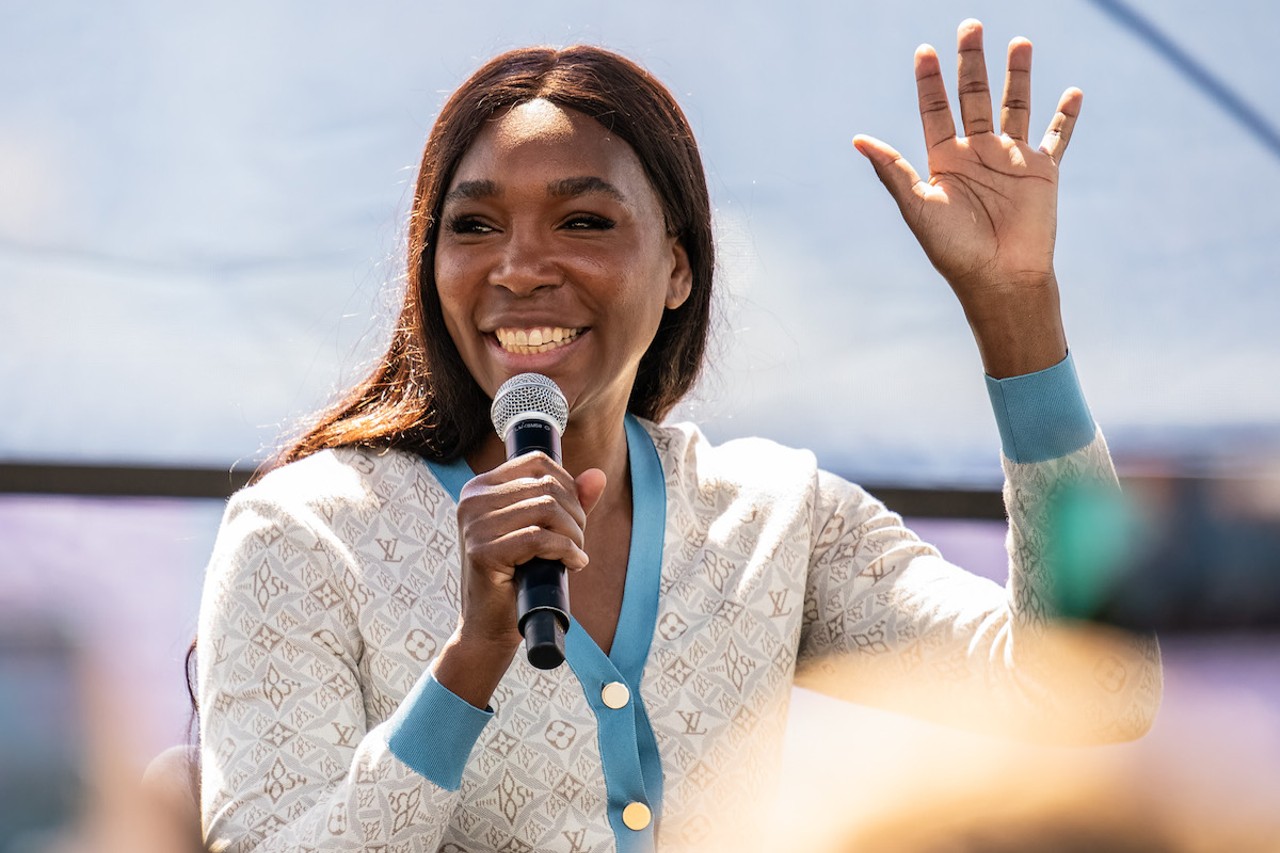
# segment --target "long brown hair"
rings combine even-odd
[[[642,358],[628,404],[629,412],[658,421],[693,387],[701,368],[708,335],[714,260],[710,206],[700,155],[689,124],[670,92],[636,63],[602,48],[579,46],[565,49],[524,48],[502,54],[485,64],[450,97],[432,128],[423,153],[409,223],[406,286],[402,307],[387,351],[373,372],[321,416],[271,464],[275,467],[324,449],[348,445],[403,448],[443,462],[469,452],[490,430],[487,396],[468,372],[445,327],[434,278],[435,249],[443,200],[458,164],[487,121],[521,103],[542,98],[595,119],[634,149],[662,205],[667,231],[681,241],[692,269],[692,291],[680,308],[665,310],[653,342]]]

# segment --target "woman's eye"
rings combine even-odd
[[[608,230],[614,227],[614,222],[606,217],[590,214],[579,214],[572,217],[566,221],[565,227],[572,230]]]
[[[463,215],[450,218],[447,222],[447,228],[451,233],[463,235],[470,234],[484,234],[492,232],[494,229],[476,217]]]

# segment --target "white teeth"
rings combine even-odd
[[[506,351],[516,354],[529,354],[547,352],[574,340],[583,330],[561,327],[538,327],[527,329],[500,328],[494,332],[500,344]]]

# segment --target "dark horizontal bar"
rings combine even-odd
[[[215,468],[0,462],[0,493],[21,494],[51,494],[85,496],[202,498],[225,498],[248,482],[252,472],[245,469],[213,469]],[[991,491],[867,485],[867,490],[901,515],[934,518],[1002,519],[1005,515],[999,491]]]
[[[862,484],[865,489],[898,514],[911,517],[992,520],[1004,521],[1006,517],[1002,494],[997,490],[954,489],[894,486],[881,486],[873,484]]]
[[[204,498],[224,498],[245,485],[253,473],[248,470],[183,467],[0,462],[0,493],[49,494],[90,496]]]

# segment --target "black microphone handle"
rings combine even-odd
[[[563,663],[565,655],[565,633],[569,627],[568,604],[569,596],[567,574],[562,563],[558,561],[537,558],[516,567],[518,627],[525,640],[527,659],[532,666],[545,670],[553,669]]]
[[[561,561],[537,558],[516,567],[518,627],[526,645],[526,657],[533,667],[546,670],[553,669],[563,664],[565,654],[565,633],[569,627],[569,595],[567,574]],[[542,451],[558,463],[561,459],[560,437],[557,429],[542,418],[531,417],[517,421],[510,428],[505,442],[509,459],[529,452]]]

